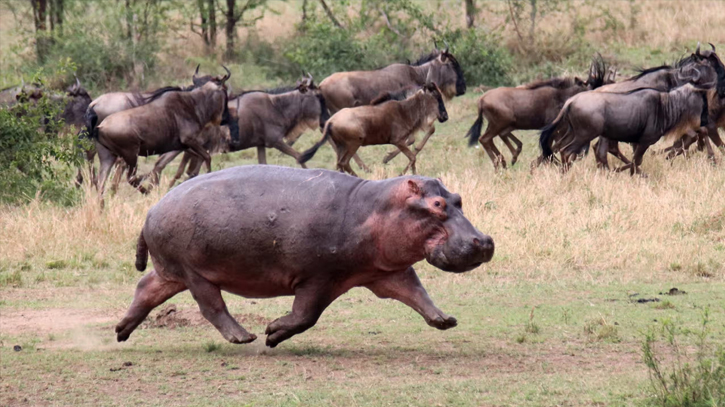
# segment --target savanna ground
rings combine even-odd
[[[250,345],[230,345],[200,314],[188,291],[178,295],[153,312],[150,320],[124,343],[116,343],[113,328],[128,307],[141,274],[133,266],[136,240],[147,210],[162,197],[165,187],[143,197],[124,184],[99,212],[95,191],[88,189],[82,202],[67,208],[37,200],[0,209],[0,405],[281,405],[560,406],[649,405],[652,390],[641,350],[647,332],[661,332],[664,322],[680,326],[685,353],[691,353],[706,309],[711,320],[708,342],[725,346],[725,222],[725,176],[721,154],[713,167],[702,152],[668,162],[660,155],[647,153],[643,166],[648,178],[598,171],[589,156],[564,175],[555,168],[542,168],[530,173],[529,164],[538,154],[535,132],[519,132],[526,145],[517,165],[497,173],[481,149],[467,147],[463,136],[475,118],[475,103],[481,93],[469,88],[469,93],[447,104],[450,120],[437,126],[437,131],[419,157],[418,173],[441,178],[450,190],[462,194],[464,213],[482,231],[493,236],[497,251],[492,261],[466,274],[447,274],[423,262],[415,266],[430,295],[441,309],[458,318],[459,326],[444,332],[428,327],[414,311],[397,302],[379,299],[365,289],[354,289],[332,304],[313,328],[271,349],[263,347],[263,336]],[[290,310],[292,298],[250,300],[227,294],[227,304],[240,323],[259,336],[267,324]],[[387,147],[363,148],[360,155],[375,171],[362,177],[380,179],[398,175],[407,162],[402,155],[386,166],[380,164]],[[257,163],[255,150],[214,157],[214,169]],[[333,169],[334,153],[325,145],[309,166]],[[269,164],[296,166],[292,158],[268,150]],[[312,145],[320,133],[307,133],[294,147],[301,150]],[[665,367],[674,364],[675,355],[659,347]],[[674,287],[687,293],[675,296],[661,294]],[[161,313],[168,304],[176,304],[176,313]],[[154,159],[147,159],[140,170],[149,170]],[[172,163],[165,176],[177,169]]]

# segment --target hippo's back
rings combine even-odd
[[[303,264],[322,244],[347,238],[346,228],[367,216],[358,208],[349,208],[354,191],[365,181],[339,173],[321,169],[307,170],[264,165],[236,167],[203,175],[185,182],[170,192],[149,211],[143,233],[152,257],[172,259],[213,268],[220,265],[244,265],[249,268]]]

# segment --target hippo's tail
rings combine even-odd
[[[483,112],[479,109],[478,115],[477,119],[469,130],[465,137],[469,137],[468,147],[472,147],[476,145],[481,135],[482,126],[483,122]]]
[[[146,243],[142,229],[137,242],[136,262],[135,263],[136,269],[139,271],[143,271],[146,269],[148,261],[148,247]]]
[[[300,164],[304,164],[312,158],[320,147],[329,139],[332,129],[333,122],[328,121],[325,127],[323,132],[323,136],[314,146],[302,153],[298,161]]]

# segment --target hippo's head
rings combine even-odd
[[[482,233],[475,228],[464,215],[462,211],[462,200],[460,195],[448,191],[438,179],[414,178],[407,180],[408,196],[406,200],[407,211],[416,222],[416,232],[425,234],[423,244],[425,258],[431,264],[445,271],[454,272],[464,272],[474,269],[483,263],[491,260],[494,252],[494,243],[491,237]]]

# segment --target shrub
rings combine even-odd
[[[439,47],[441,42],[447,42],[450,46],[450,50],[462,66],[467,85],[471,86],[484,85],[493,87],[511,85],[511,80],[508,73],[512,68],[512,57],[508,50],[500,45],[501,39],[494,34],[487,34],[479,30],[458,29],[443,32],[439,38]]]
[[[642,347],[644,362],[648,369],[651,385],[653,391],[652,400],[653,404],[665,407],[694,407],[717,406],[725,404],[725,351],[722,346],[715,347],[707,341],[710,330],[709,312],[707,308],[703,314],[701,330],[695,333],[696,349],[694,356],[688,354],[685,348],[680,345],[680,338],[688,332],[679,328],[669,320],[662,323],[661,336],[665,341],[662,349],[658,348],[657,333],[653,330],[647,333]],[[662,364],[661,357],[663,353],[674,355],[674,361],[669,369]]]

